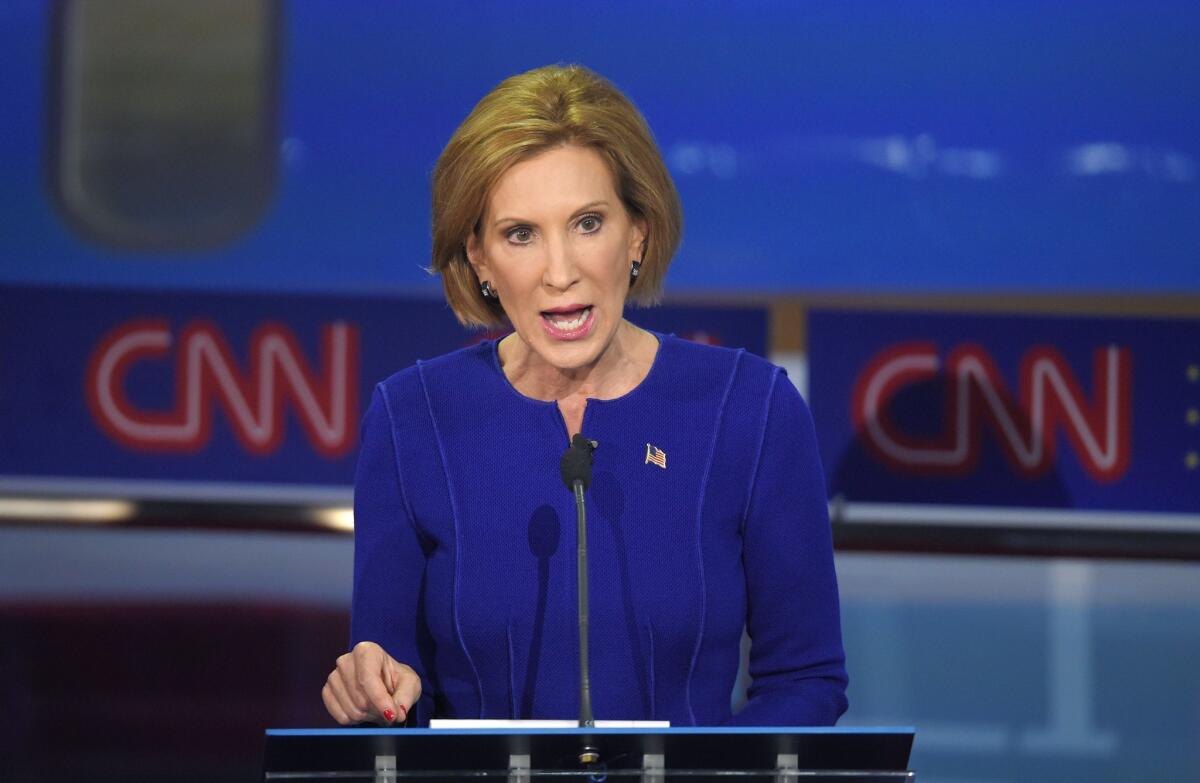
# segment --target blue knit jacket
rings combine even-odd
[[[658,719],[677,725],[832,725],[846,708],[846,676],[824,482],[809,411],[781,369],[751,354],[659,335],[660,349],[642,384],[618,399],[587,401],[582,433],[598,442],[588,503],[591,678],[596,719]],[[576,718],[579,706],[574,504],[558,473],[569,436],[556,404],[521,396],[504,376],[493,340],[404,369],[377,386],[364,422],[355,493],[355,564],[352,641],[373,640],[421,675],[424,694],[409,716],[422,726],[432,717]],[[743,627],[751,637],[748,702],[735,716],[730,706]]]

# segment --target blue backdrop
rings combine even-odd
[[[67,229],[45,189],[48,75],[56,41],[47,4],[18,0],[0,9],[0,95],[4,96],[0,144],[0,281],[170,287],[435,291],[421,267],[428,263],[428,174],[443,143],[479,97],[507,74],[555,61],[581,61],[613,79],[644,109],[678,183],[688,217],[684,244],[669,280],[670,290],[1055,291],[1200,291],[1200,135],[1200,6],[1192,2],[952,2],[662,3],[460,2],[414,3],[295,0],[280,4],[278,136],[281,169],[266,214],[238,240],[208,253],[132,254],[87,243]]]

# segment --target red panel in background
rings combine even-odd
[[[347,612],[294,606],[210,603],[80,603],[61,605],[0,605],[0,720],[0,779],[14,783],[75,778],[92,781],[244,781],[259,777],[264,727],[333,726],[321,703],[320,689],[338,654],[344,653],[349,632]]]

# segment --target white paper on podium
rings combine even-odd
[[[578,728],[580,723],[576,720],[534,720],[456,719],[431,719],[429,725],[430,729],[543,729]],[[595,720],[595,728],[670,728],[670,721],[636,720],[627,721],[615,720]]]

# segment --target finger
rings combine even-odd
[[[397,721],[402,722],[407,719],[408,713],[421,696],[422,690],[420,677],[412,668],[394,661],[393,675],[397,684],[392,693],[392,700],[396,707],[397,715]]]
[[[377,645],[373,645],[359,653],[360,646],[355,648],[355,680],[359,689],[365,697],[370,711],[375,715],[390,723],[396,719],[395,704],[390,690],[385,680],[387,662],[391,660]]]
[[[348,711],[352,708],[364,713],[370,712],[370,703],[366,696],[359,687],[357,681],[357,666],[354,655],[346,654],[338,657],[335,674],[340,681],[335,691],[342,698],[342,702]]]
[[[345,712],[334,693],[331,685],[327,682],[322,691],[322,698],[327,711],[336,722],[340,725],[349,725],[355,722]]]
[[[329,677],[326,684],[341,710],[347,717],[351,723],[361,722],[369,718],[366,707],[357,705],[355,699],[351,696],[344,680],[338,671],[334,671]]]

